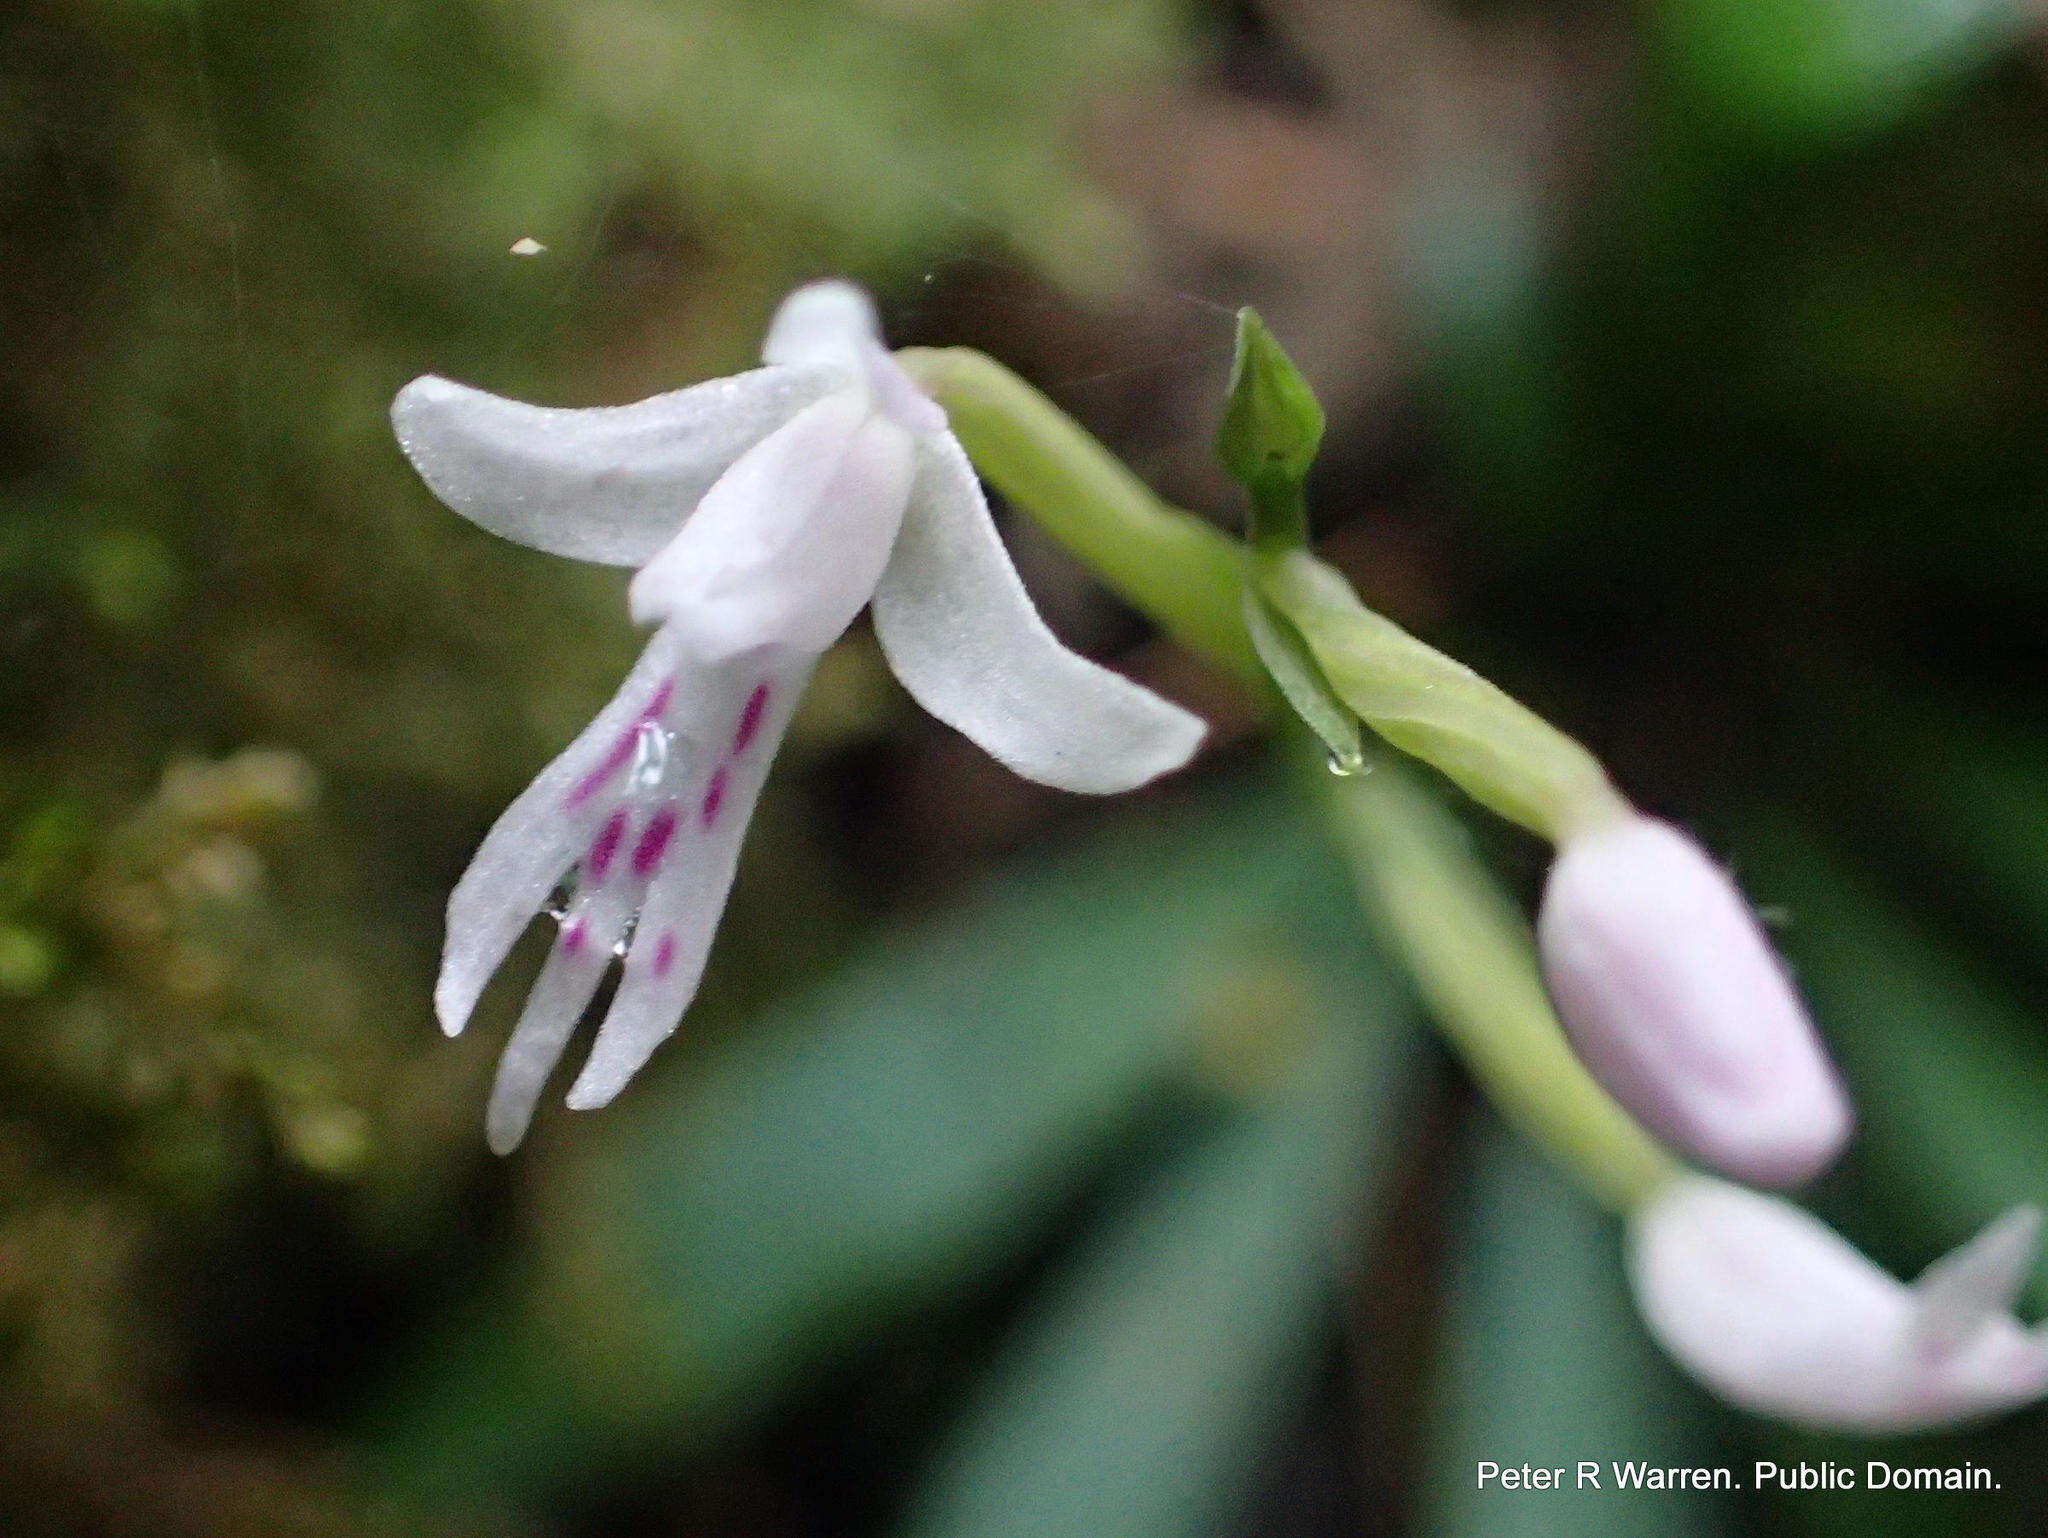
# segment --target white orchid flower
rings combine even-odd
[[[2048,1394],[2048,1333],[2023,1327],[2010,1311],[2032,1268],[2041,1216],[2033,1207],[2016,1208],[1929,1268],[1910,1286],[1890,1276],[1820,1221],[1784,1200],[1703,1177],[1686,1177],[1655,1197],[1630,1217],[1629,1267],[1633,1291],[1651,1332],[1674,1357],[1734,1404],[1808,1426],[1871,1433],[1935,1429],[2017,1407]]]
[[[616,408],[552,409],[509,401],[429,375],[407,385],[391,409],[399,443],[432,490],[454,510],[507,539],[578,559],[639,568],[629,590],[633,619],[660,626],[614,700],[499,818],[452,894],[435,1010],[454,1036],[521,932],[572,869],[573,888],[557,938],[500,1062],[486,1122],[490,1146],[503,1153],[521,1141],[542,1088],[619,946],[626,947],[622,982],[567,1102],[578,1110],[607,1104],[676,1026],[697,988],[767,768],[816,659],[871,601],[878,640],[895,672],[918,702],[1023,777],[1076,792],[1126,791],[1187,762],[1205,732],[1199,718],[1062,647],[1037,614],[999,539],[974,471],[939,406],[919,392],[883,347],[871,302],[852,285],[828,281],[796,291],[775,315],[759,369]]]

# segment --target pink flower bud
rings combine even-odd
[[[1548,989],[1568,1035],[1593,1076],[1648,1129],[1691,1158],[1748,1183],[1778,1186],[1804,1181],[1832,1161],[1848,1138],[1853,1119],[1846,1095],[1782,966],[1728,875],[1689,837],[1661,821],[1633,815],[1580,835],[1564,845],[1550,873],[1536,928]]]
[[[1813,1427],[1872,1433],[1932,1429],[2016,1407],[2048,1394],[2048,1335],[2023,1328],[2008,1310],[2031,1269],[2041,1216],[2033,1208],[2016,1208],[1906,1286],[1879,1268],[1825,1225],[1787,1201],[1701,1177],[1678,1180],[1631,1216],[1628,1271],[1640,1311],[1659,1344],[1707,1385],[1738,1406]]]

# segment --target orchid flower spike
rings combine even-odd
[[[566,875],[574,882],[558,936],[501,1060],[486,1122],[491,1147],[505,1153],[522,1139],[541,1090],[618,948],[625,949],[623,980],[567,1102],[578,1110],[608,1104],[675,1026],[696,991],[765,772],[815,661],[871,600],[877,637],[893,669],[916,700],[1022,776],[1063,789],[1101,794],[1131,789],[1187,762],[1205,732],[1197,717],[1062,647],[1037,614],[1001,544],[975,474],[938,404],[921,394],[884,349],[871,301],[851,284],[825,281],[794,292],[776,314],[762,351],[766,367],[616,408],[550,409],[506,400],[429,375],[406,386],[391,409],[400,446],[443,502],[485,528],[525,545],[584,560],[639,568],[629,590],[632,618],[659,627],[615,699],[499,818],[452,895],[435,1009],[448,1034],[460,1033],[490,976]]]
[[[1536,927],[1542,969],[1561,1022],[1588,1071],[1646,1128],[1694,1160],[1747,1183],[1780,1187],[1806,1180],[1833,1161],[1847,1140],[1854,1122],[1847,1096],[1783,967],[1730,877],[1696,842],[1666,823],[1632,813],[1588,829],[1565,842],[1550,873]]]
[[[2048,1394],[2048,1332],[2025,1329],[2009,1311],[2032,1268],[2040,1226],[2037,1209],[2017,1207],[1907,1285],[1887,1274],[1820,1221],[1782,1199],[1694,1175],[1675,1182],[1631,1215],[1628,1266],[1638,1306],[1659,1344],[1705,1383],[1739,1406],[1815,1428],[1880,1433],[1940,1428],[2023,1405]]]

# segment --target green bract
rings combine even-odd
[[[1244,625],[1261,663],[1293,711],[1323,741],[1333,773],[1356,774],[1363,766],[1364,752],[1358,719],[1333,692],[1298,630],[1258,589],[1248,555],[1246,573],[1239,596]]]

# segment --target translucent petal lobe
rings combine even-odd
[[[1102,794],[1128,790],[1187,763],[1207,730],[1198,717],[1064,647],[1039,617],[1001,542],[971,463],[950,432],[918,438],[916,478],[896,545],[873,598],[876,634],[897,676],[923,707],[1025,778],[1066,790]]]
[[[1777,1198],[1705,1179],[1687,1178],[1631,1218],[1630,1272],[1636,1298],[1651,1332],[1667,1351],[1731,1402],[1809,1425],[1846,1424],[1887,1411],[1894,1396],[1892,1358],[1908,1317],[1902,1288],[1816,1218]]]
[[[747,450],[802,409],[845,383],[845,372],[829,367],[802,365],[763,368],[617,407],[553,408],[515,402],[432,375],[413,380],[394,399],[391,415],[400,446],[436,495],[450,507],[493,533],[541,550],[592,562],[639,567],[666,544],[717,479]]]

